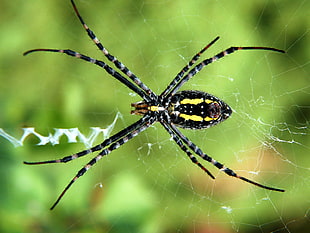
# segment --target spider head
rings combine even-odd
[[[130,106],[134,108],[134,110],[131,110],[131,114],[136,115],[144,115],[149,111],[148,109],[149,105],[144,101],[140,101],[138,102],[130,104],[132,105]]]
[[[157,104],[158,105],[152,105],[154,104],[147,103],[144,101],[138,101],[140,102],[132,103],[131,106],[134,107],[134,110],[131,111],[131,114],[136,115],[144,115],[148,113],[149,112],[162,112],[166,109],[165,108]]]

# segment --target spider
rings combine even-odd
[[[180,71],[166,88],[160,95],[156,94],[149,88],[133,73],[104,47],[91,29],[86,24],[80,14],[73,0],[71,0],[72,5],[75,12],[81,23],[91,39],[107,59],[114,64],[119,71],[116,71],[104,62],[68,49],[35,49],[24,52],[24,55],[39,51],[61,53],[92,63],[102,68],[109,74],[140,96],[144,100],[130,104],[133,108],[131,114],[143,116],[139,120],[105,140],[100,144],[72,155],[66,156],[60,159],[37,162],[28,162],[24,161],[24,164],[33,165],[55,163],[66,163],[75,159],[100,150],[98,155],[93,158],[81,169],[77,173],[74,177],[64,189],[50,209],[54,209],[67,191],[78,178],[82,176],[96,163],[102,158],[118,148],[148,128],[156,122],[160,123],[183,152],[185,152],[191,161],[199,167],[213,179],[215,178],[197,159],[193,154],[197,155],[228,175],[265,189],[279,192],[283,192],[286,190],[266,186],[239,175],[205,153],[189,139],[181,133],[177,127],[191,130],[205,129],[215,125],[225,120],[231,115],[232,111],[230,107],[220,99],[208,93],[195,90],[190,90],[178,91],[186,82],[200,71],[204,67],[231,53],[242,50],[268,50],[282,53],[286,53],[282,50],[268,47],[231,47],[210,58],[204,60],[192,68],[195,63],[205,51],[219,39],[218,36],[192,58],[184,68]]]

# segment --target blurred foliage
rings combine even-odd
[[[0,137],[1,180],[0,203],[0,232],[80,232],[244,232],[304,232],[309,222],[309,56],[310,52],[309,29],[309,1],[228,1],[197,0],[193,1],[171,0],[157,1],[153,0],[125,1],[76,0],[77,7],[87,23],[110,52],[116,56],[158,94],[195,53],[218,35],[222,38],[204,54],[205,58],[231,46],[268,46],[287,50],[286,55],[263,51],[244,51],[233,54],[207,67],[185,85],[183,89],[193,89],[204,90],[221,98],[235,110],[232,118],[216,127],[196,132],[183,132],[207,153],[242,175],[268,185],[286,189],[285,193],[276,193],[263,190],[227,176],[203,161],[217,178],[214,182],[188,160],[159,125],[151,128],[105,158],[74,184],[53,212],[47,210],[66,184],[91,157],[82,158],[71,163],[56,165],[28,166],[22,164],[23,160],[32,161],[54,159],[85,149],[82,144],[68,144],[64,139],[59,146],[36,146],[37,141],[35,137],[26,140],[23,147],[15,148],[6,140]],[[130,103],[138,101],[138,96],[132,95],[128,89],[95,66],[60,54],[38,53],[23,57],[22,52],[34,48],[68,48],[106,61],[85,33],[74,13],[69,0],[20,1],[1,0],[0,5],[0,51],[0,127],[10,134],[19,138],[22,133],[21,127],[33,127],[43,135],[53,132],[53,128],[67,128],[76,127],[87,134],[92,126],[107,127],[119,111],[124,117],[116,123],[115,133],[136,120],[138,116],[130,116]]]

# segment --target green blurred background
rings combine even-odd
[[[85,20],[111,53],[116,56],[157,93],[159,94],[194,54],[218,35],[222,38],[204,54],[204,59],[231,46],[268,46],[286,50],[288,54],[281,54],[265,51],[241,51],[205,68],[181,89],[204,90],[221,98],[231,106],[235,111],[230,119],[215,127],[201,131],[182,131],[208,154],[244,176],[267,185],[286,189],[285,193],[270,192],[227,176],[205,162],[201,162],[218,178],[214,181],[189,161],[185,154],[169,139],[169,135],[157,124],[106,157],[73,185],[52,213],[49,208],[65,186],[81,167],[90,160],[93,155],[66,164],[33,166],[22,165],[22,161],[50,160],[72,154],[85,148],[82,143],[69,144],[64,136],[59,145],[37,146],[38,140],[34,135],[26,139],[23,146],[16,148],[7,140],[0,136],[1,153],[0,232],[197,232],[304,232],[309,226],[309,198],[310,194],[309,169],[309,56],[309,1],[292,1],[288,0],[222,1],[167,1],[123,1],[76,0],[76,4]],[[130,103],[138,101],[138,97],[98,67],[60,54],[38,53],[23,57],[23,51],[35,48],[69,48],[106,61],[85,33],[74,13],[69,0],[17,1],[1,0],[0,5],[0,49],[0,128],[18,139],[22,136],[22,127],[35,127],[36,131],[43,135],[54,133],[54,128],[78,128],[88,136],[92,126],[105,128],[110,125],[118,112],[122,114],[115,127],[113,134],[139,118],[130,114]]]

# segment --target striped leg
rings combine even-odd
[[[242,180],[262,188],[269,190],[283,192],[286,190],[271,187],[263,185],[248,179],[237,174],[232,170],[226,167],[222,164],[218,162],[206,154],[202,152],[202,150],[197,146],[193,143],[177,129],[174,125],[170,125],[174,133],[192,150],[198,155],[205,160],[209,162],[219,169],[220,170],[224,172],[228,175]]]
[[[44,161],[36,162],[28,162],[24,161],[24,164],[31,165],[35,165],[53,163],[66,163],[75,159],[86,155],[97,151],[101,150],[110,145],[119,139],[122,138],[129,133],[135,130],[145,123],[148,119],[149,118],[144,117],[139,120],[131,125],[124,129],[107,139],[102,142],[102,143],[95,146],[91,148],[77,153],[69,156],[66,156],[60,159]]]
[[[189,71],[186,76],[185,76],[177,83],[174,86],[170,88],[170,92],[165,96],[169,96],[175,94],[179,89],[181,87],[191,78],[195,75],[204,67],[216,61],[225,56],[240,50],[268,50],[283,53],[285,53],[285,51],[278,49],[267,47],[231,47],[214,56],[214,57],[206,59],[197,65]]]
[[[211,172],[206,169],[202,164],[198,162],[197,158],[189,151],[180,138],[177,134],[174,133],[170,126],[170,125],[165,122],[161,122],[161,123],[173,139],[177,144],[187,155],[191,160],[192,162],[198,166],[204,171],[213,179],[215,179],[215,178],[211,173]]]
[[[153,99],[157,99],[157,95],[149,88],[135,75],[122,63],[115,57],[108,52],[107,50],[101,43],[94,33],[86,24],[80,14],[73,0],[71,0],[71,2],[75,11],[75,12],[84,28],[88,34],[88,35],[93,41],[102,53],[107,57],[109,61],[113,62],[118,69],[120,70],[135,83]]]
[[[38,52],[41,51],[46,52],[50,52],[63,53],[73,57],[75,57],[97,65],[106,70],[106,72],[113,76],[114,77],[129,88],[140,96],[145,100],[147,100],[150,98],[144,92],[131,82],[129,81],[116,71],[105,63],[104,62],[90,57],[68,49],[67,50],[49,49],[32,49],[34,50],[29,50],[27,51],[23,54],[24,56],[34,52]]]
[[[161,94],[160,96],[162,97],[166,97],[170,91],[181,79],[184,75],[189,69],[192,65],[196,63],[196,62],[200,57],[202,53],[206,51],[209,47],[215,43],[220,37],[218,36],[193,57],[188,63],[176,76],[168,86]]]
[[[145,130],[149,127],[154,123],[156,119],[154,118],[145,117],[145,121],[138,127],[123,137],[117,140],[113,143],[109,145],[109,147],[103,150],[95,157],[88,162],[83,168],[78,171],[76,175],[69,183],[62,192],[50,209],[51,210],[53,210],[67,191],[78,178],[82,176],[96,163],[104,156],[109,154],[110,153],[114,150],[118,148],[122,145],[127,142],[131,139],[136,136],[140,133]]]

